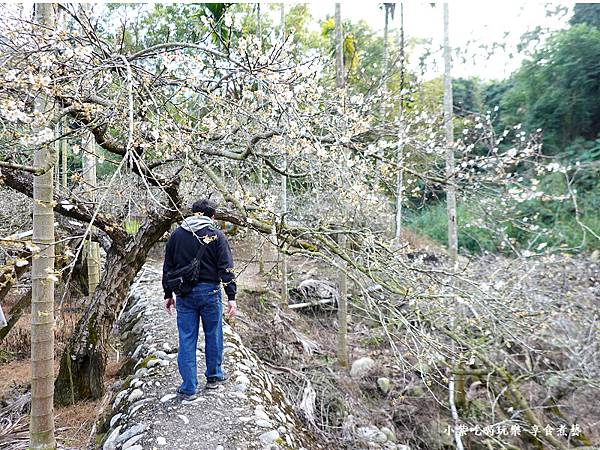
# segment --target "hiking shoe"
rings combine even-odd
[[[177,395],[181,400],[190,401],[197,399],[198,397],[197,393],[192,394],[188,394],[181,392],[179,388],[177,390]]]
[[[207,378],[207,383],[206,381],[205,389],[210,390],[217,389],[219,384],[227,380],[229,378],[228,377],[225,373],[222,378],[213,377]]]

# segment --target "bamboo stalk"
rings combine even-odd
[[[56,448],[54,418],[54,291],[55,283],[54,278],[55,247],[54,249],[53,172],[53,153],[49,145],[41,145],[36,148],[34,156],[34,167],[41,168],[50,165],[51,169],[40,175],[35,175],[33,181],[33,243],[38,249],[32,260],[31,364],[32,374],[31,391],[30,450],[51,449]],[[35,20],[40,29],[54,30],[56,21],[56,4],[40,3],[35,6]],[[47,114],[49,106],[47,99],[42,93],[37,93],[34,102],[34,109],[41,114]]]

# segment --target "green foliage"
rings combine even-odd
[[[207,31],[205,26],[198,19],[198,15],[202,12],[201,5],[187,4],[155,4],[152,10],[142,19],[142,25],[146,31],[145,45],[155,45],[170,41],[177,42],[195,42]]]
[[[600,4],[594,3],[576,3],[573,10],[573,15],[570,20],[571,25],[586,24],[600,29]]]
[[[124,222],[123,224],[125,231],[129,234],[136,234],[139,229],[141,225],[140,221],[137,219],[132,217],[128,217]]]
[[[426,236],[446,247],[448,240],[448,226],[446,206],[445,202],[440,202],[407,215],[407,226],[415,232]],[[488,232],[484,230],[473,228],[468,228],[463,225],[474,218],[475,211],[474,211],[464,204],[458,204],[457,208],[458,226],[458,241],[459,249],[468,251],[472,253],[491,252],[497,251],[496,239]]]
[[[358,27],[350,22],[347,21],[342,23],[344,32],[343,52],[344,68],[346,73],[346,77],[349,81],[356,71],[359,63],[359,55],[357,49],[357,43],[358,39],[355,35],[354,31],[368,26],[361,21]],[[325,39],[329,54],[335,57],[335,22],[334,18],[330,17],[322,22],[321,27],[321,36]]]
[[[577,160],[581,162],[591,162],[600,160],[600,138],[592,140],[586,140],[578,136],[565,150],[565,154],[568,159],[573,160]]]
[[[313,19],[308,4],[297,4],[292,6],[285,14],[285,24],[289,40],[290,37],[300,48],[304,53],[310,49],[319,48],[322,44],[322,38],[319,32],[311,29],[311,23]]]
[[[471,78],[467,79],[463,78],[457,78],[452,80],[453,100],[453,105],[454,113],[459,116],[466,116],[472,113],[477,113],[481,111],[481,82],[476,78]]]
[[[232,31],[231,26],[225,23],[224,17],[226,12],[233,5],[229,3],[200,3],[197,5],[203,9],[203,11],[196,14],[195,17],[198,18],[202,15],[208,15],[212,20],[212,30],[211,34],[214,44],[220,46],[229,47]]]
[[[510,246],[503,246],[498,235],[500,230],[516,249],[536,251],[539,246],[550,249],[586,251],[600,249],[600,241],[578,223],[573,202],[569,197],[563,200],[534,199],[517,204],[513,220],[499,219],[489,228],[472,225],[482,216],[483,209],[478,199],[460,202],[457,207],[459,248],[470,253],[493,252],[501,252],[510,253]],[[423,234],[445,246],[447,242],[447,219],[445,202],[439,202],[407,215],[407,226],[417,232]],[[597,235],[600,235],[600,182],[597,173],[593,177],[594,187],[578,195],[577,200],[580,221]],[[551,173],[540,179],[540,190],[551,196],[558,197],[568,192],[565,175],[561,173]],[[523,221],[536,226],[537,232],[527,231],[520,225]],[[500,204],[494,210],[499,211]],[[494,217],[487,220],[494,221]]]
[[[150,7],[142,4],[121,4],[108,4],[109,15],[106,19],[107,23],[116,20],[123,20],[125,25],[121,31],[120,36],[113,38],[121,43],[122,47],[129,51],[136,51],[146,47],[169,42],[196,42],[209,31],[198,17],[203,14],[204,10],[200,4],[155,4]]]
[[[554,34],[542,49],[533,54],[512,77],[500,102],[502,122],[506,125],[522,122],[527,130],[532,131],[538,128],[544,130],[545,153],[552,154],[559,153],[576,138],[581,137],[590,140],[595,139],[600,131],[600,103],[598,99],[600,92],[600,30],[584,24],[580,24]]]

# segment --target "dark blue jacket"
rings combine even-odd
[[[226,237],[222,231],[212,227],[202,229],[194,234],[184,229],[180,225],[171,235],[166,246],[163,270],[163,280],[164,298],[172,298],[173,292],[166,286],[165,281],[167,272],[178,269],[187,265],[196,257],[200,245],[199,238],[209,242],[200,261],[200,278],[198,282],[223,283],[228,300],[233,301],[236,295],[236,287],[232,254]]]

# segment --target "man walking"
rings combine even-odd
[[[200,319],[205,335],[206,389],[214,389],[218,387],[218,383],[227,379],[221,368],[223,357],[223,340],[221,290],[220,284],[223,283],[228,300],[227,316],[233,318],[237,311],[235,296],[236,292],[231,251],[227,240],[223,232],[215,227],[214,220],[217,204],[209,199],[203,199],[194,203],[192,207],[193,216],[184,219],[181,225],[172,234],[167,243],[163,268],[163,284],[166,309],[170,314],[174,305],[177,312],[177,323],[179,339],[178,366],[183,381],[177,392],[182,397],[189,400],[195,398],[198,389],[196,352]],[[199,281],[188,294],[179,296],[175,299],[173,292],[166,283],[168,273],[190,264],[199,255]],[[200,245],[206,245],[205,249],[199,253]]]

